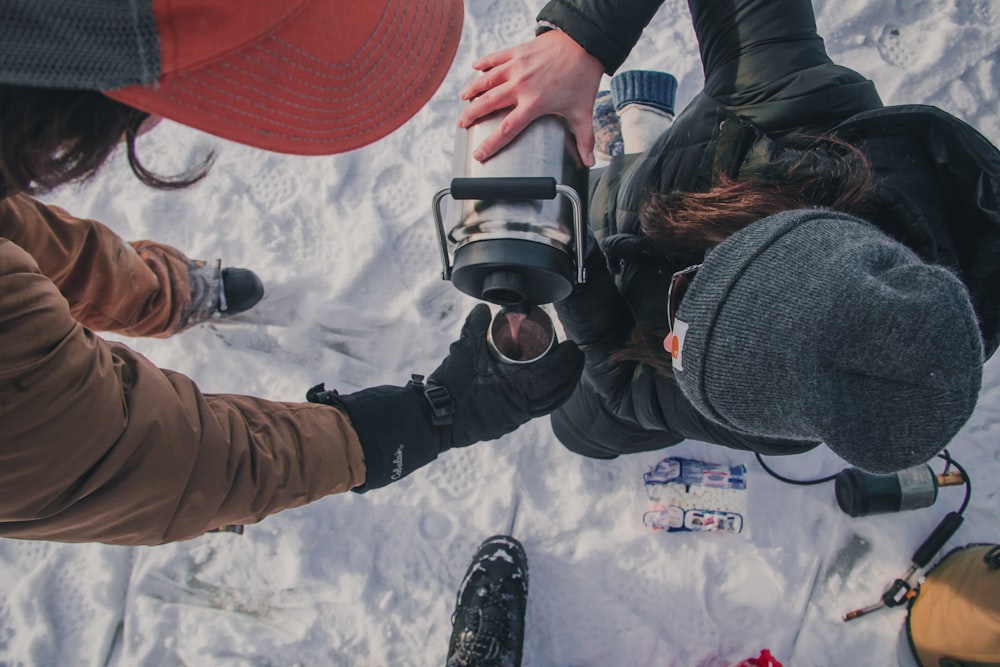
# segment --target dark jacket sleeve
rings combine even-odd
[[[695,130],[702,139],[710,136],[718,107],[753,121],[769,132],[783,133],[794,132],[819,133],[857,113],[880,107],[881,102],[871,81],[853,70],[833,63],[826,52],[823,39],[817,34],[812,3],[808,0],[688,0],[700,51],[705,78],[704,87],[675,125],[675,132]],[[692,127],[688,119],[702,128]]]
[[[706,80],[705,92],[713,98],[737,93],[746,94],[796,72],[831,63],[826,53],[822,38],[817,34],[813,9],[810,0],[688,0]]]
[[[816,28],[812,4],[807,0],[689,0],[689,6],[698,40],[706,79],[706,92],[713,97],[717,90],[733,89],[767,83],[795,71],[830,62]],[[538,14],[539,30],[554,26],[565,32],[604,64],[607,73],[611,74],[624,62],[664,0],[551,0]],[[777,49],[784,55],[780,58],[773,57]]]
[[[551,0],[538,14],[539,30],[544,31],[551,24],[569,35],[589,53],[597,58],[604,66],[606,72],[611,75],[624,61],[650,21],[664,0]]]
[[[553,431],[562,444],[573,452],[593,458],[614,458],[622,454],[658,450],[680,442],[682,438],[659,426],[648,429],[615,413],[604,398],[600,396],[592,385],[582,381],[568,401],[550,415]]]

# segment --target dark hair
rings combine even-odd
[[[180,189],[199,181],[206,175],[214,159],[212,153],[199,165],[184,173],[173,177],[160,177],[144,167],[136,155],[135,142],[138,130],[149,114],[113,100],[97,91],[37,88],[12,85],[0,85],[0,197],[19,192],[42,193],[64,184],[85,180],[95,175],[124,138],[128,162],[134,174],[146,185],[160,189]]]
[[[762,218],[788,210],[807,208],[826,208],[866,218],[872,209],[875,184],[873,170],[866,156],[854,146],[836,137],[796,137],[787,140],[773,158],[763,164],[742,170],[736,179],[719,173],[712,187],[706,192],[653,193],[640,207],[639,216],[642,231],[664,255],[701,254],[721,243],[734,233]],[[636,361],[648,364],[663,374],[672,375],[671,359],[661,346],[669,330],[665,314],[662,322],[640,321],[636,323],[627,346],[611,356],[611,362]]]

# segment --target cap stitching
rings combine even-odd
[[[379,37],[375,40],[367,39],[362,46],[347,63],[338,65],[329,63],[287,41],[276,35],[269,35],[270,41],[275,41],[281,44],[307,61],[312,62],[323,68],[336,69],[353,64],[353,61],[360,59],[364,60],[363,55],[390,40],[389,38],[401,33],[417,35],[421,34],[420,28],[424,27],[424,23],[410,26],[407,32],[397,29],[402,23],[403,12],[387,11],[393,21],[383,28],[382,24],[385,18],[385,12],[376,27],[373,33]],[[424,12],[417,17],[425,22],[431,13]]]
[[[275,59],[294,67],[298,68],[311,75],[336,81],[344,81],[363,69],[355,68],[350,74],[332,75],[308,69],[300,62],[286,57],[275,51],[267,49],[261,45],[254,48],[270,55]],[[259,69],[265,69],[287,78],[289,74],[269,63],[264,59],[257,58],[251,53],[242,53],[235,54],[246,60]],[[267,79],[251,70],[244,70],[229,60],[216,63],[217,66],[232,70],[250,78],[262,81]],[[396,88],[392,83],[403,75],[403,70],[393,67],[394,75],[389,78],[379,78],[376,82],[380,88]],[[331,88],[297,78],[292,79],[304,87],[320,91],[331,91]],[[368,69],[373,69],[386,61],[392,63],[397,62],[390,55],[378,61],[368,63]],[[311,96],[292,89],[291,92],[302,98],[326,101],[328,97]],[[351,89],[356,89],[356,86],[350,86],[344,94],[340,95],[341,99],[352,97]],[[439,60],[442,49],[432,52],[434,61]],[[206,67],[199,73],[220,76]],[[191,79],[199,72],[193,72],[185,77]],[[364,91],[374,90],[365,87]]]
[[[366,124],[361,122],[338,126],[338,129],[322,130],[315,130],[298,127],[269,118],[245,109],[233,107],[231,111],[250,118],[262,120],[273,126],[286,128],[294,131],[301,135],[322,135],[340,131],[340,128],[346,129],[357,128],[366,125],[365,129],[346,136],[357,136],[377,126],[379,123]],[[187,93],[191,99],[200,100],[195,91],[185,86],[177,86],[174,93],[164,93],[162,97],[178,103],[186,108],[197,108],[205,115],[227,122],[232,122],[233,118],[220,115],[211,108],[198,104],[190,104],[178,93]],[[252,129],[262,134],[286,138],[292,140],[305,142],[312,141],[309,137],[272,131],[254,125]],[[418,96],[414,94],[400,99],[398,104],[386,107],[386,111],[391,111]],[[227,92],[229,96],[239,100],[249,101],[245,97]],[[429,76],[421,80],[421,84],[427,81]],[[189,79],[186,83],[196,83]],[[255,101],[254,106],[260,107]]]
[[[187,75],[174,84],[175,92],[180,93],[186,91],[193,97],[197,95],[192,86],[200,86],[242,102],[247,103],[256,108],[261,108],[260,101],[229,90],[221,89],[192,75]],[[262,119],[277,126],[284,126],[304,134],[322,134],[322,131],[299,129],[294,126],[281,123],[243,109],[234,107],[230,109],[247,117]],[[414,92],[405,97],[400,97],[397,104],[386,106],[382,115],[388,115],[398,107],[417,97]],[[356,103],[328,112],[333,116],[343,116],[347,110],[363,106],[365,99]],[[425,71],[425,76],[409,89],[418,90],[423,89],[427,81],[431,79],[431,71]],[[197,73],[202,77],[209,76],[222,78],[220,74],[207,69]],[[181,96],[166,92],[165,97],[183,104]],[[283,116],[289,118],[298,118],[309,121],[314,119],[307,117],[284,113]],[[362,126],[363,122],[342,124],[340,127],[348,128]],[[305,110],[310,108],[285,101],[288,106]],[[306,84],[298,78],[292,78],[296,84]],[[365,88],[364,92],[369,93],[379,88]],[[205,106],[195,105],[200,109],[208,110]],[[280,113],[277,107],[267,107],[271,109]],[[218,118],[225,119],[220,115],[214,115]],[[437,53],[441,53],[440,48]]]
[[[336,109],[331,109],[320,106],[310,106],[283,99],[281,103],[284,106],[309,112],[313,111],[329,115],[330,118],[342,117],[347,118],[363,115],[369,118],[372,116],[363,112],[372,108],[369,98],[359,98],[359,101],[344,105]],[[257,100],[249,98],[234,91],[221,89],[212,86],[208,83],[189,79],[188,83],[197,84],[240,101],[253,102],[256,108],[263,108]],[[333,99],[349,99],[348,95],[340,96],[335,95],[324,98],[304,96],[317,101],[329,101]],[[298,118],[305,121],[318,120],[311,116],[282,113],[289,118]],[[203,72],[202,76],[210,76],[215,78],[224,79],[222,75],[215,73]],[[281,113],[279,105],[270,105],[268,109]],[[363,88],[363,92],[370,92],[379,88]],[[246,86],[239,84],[239,89],[252,90]],[[391,111],[398,105],[393,105],[386,108]],[[233,84],[232,80],[225,79],[229,84]],[[354,110],[359,110],[360,112],[350,113]],[[412,96],[400,100],[410,99]],[[303,83],[295,79],[297,83]]]
[[[397,108],[408,105],[411,100],[424,97],[413,92],[405,97],[401,97],[392,104],[386,106],[380,116],[376,116],[377,122],[356,122],[320,130],[299,127],[254,113],[253,108],[261,108],[261,102],[223,89],[222,93],[234,99],[249,103],[249,108],[230,107],[230,111],[250,119],[263,121],[269,128],[245,124],[242,129],[264,136],[280,138],[299,143],[326,142],[346,143],[352,139],[369,133],[382,125],[399,120],[389,115]],[[199,115],[232,124],[235,119],[220,114],[214,108],[205,106],[197,92],[196,87],[210,88],[217,95],[221,90],[208,82],[199,80],[194,74],[221,76],[218,72],[204,68],[200,71],[179,76],[169,92],[163,90],[159,96],[187,109],[197,110]],[[455,30],[455,20],[446,20],[447,30],[442,39],[436,41],[438,49],[431,53],[431,62],[439,62]],[[426,90],[427,83],[432,79],[433,71],[425,67],[423,78],[406,87],[394,86],[409,91]],[[291,78],[295,83],[305,87],[317,85],[296,78]],[[251,74],[221,60],[217,65],[228,64],[237,71]],[[345,107],[335,111],[343,118]],[[278,128],[283,128],[295,133],[274,131]],[[377,89],[364,88],[368,94]],[[233,55],[248,56],[243,51]],[[281,115],[291,118],[296,116],[286,113]],[[396,126],[402,125],[407,119],[402,119]],[[345,108],[349,109],[360,105],[355,104]],[[452,18],[450,12],[443,17]],[[311,72],[319,76],[325,76],[317,72]],[[285,59],[298,65],[295,60]],[[255,47],[263,49],[262,44]],[[283,75],[288,74],[275,70]],[[371,120],[370,114],[366,119]],[[406,60],[405,56],[399,60]]]

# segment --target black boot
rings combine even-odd
[[[264,288],[260,279],[253,271],[243,268],[226,267],[221,269],[222,291],[222,296],[219,309],[222,316],[227,316],[246,311],[258,303],[264,295]]]
[[[522,546],[514,537],[497,535],[485,540],[477,551],[459,589],[446,667],[520,667],[522,657],[526,603],[528,588],[528,575],[527,560]]]
[[[247,269],[229,267],[221,268],[221,261],[217,259],[213,261],[189,259],[187,264],[191,303],[179,320],[176,330],[181,331],[214,318],[223,318],[246,311],[258,303],[264,295],[264,289],[261,281],[255,273]]]

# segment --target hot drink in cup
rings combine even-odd
[[[491,351],[500,362],[513,364],[526,364],[536,361],[546,354],[554,345],[556,337],[552,321],[548,314],[537,305],[523,304],[502,307],[493,318],[491,325],[487,332],[487,338]]]

